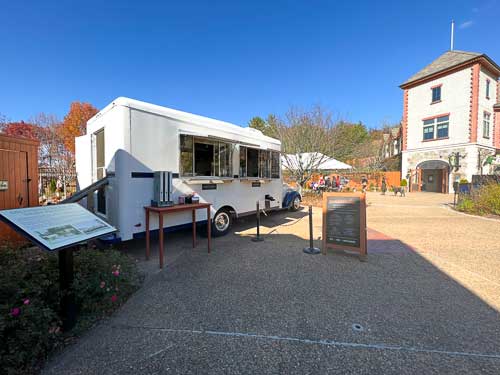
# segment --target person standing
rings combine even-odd
[[[362,192],[365,193],[366,193],[368,182],[368,180],[366,176],[363,176],[361,180],[362,188]]]
[[[381,185],[382,195],[386,195],[385,194],[387,190],[387,184],[385,176],[383,176]]]
[[[56,182],[56,194],[57,198],[59,198],[62,191],[63,186],[62,181],[60,176],[59,176]]]

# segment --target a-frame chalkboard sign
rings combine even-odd
[[[355,251],[359,253],[360,261],[365,261],[367,256],[366,205],[365,194],[361,193],[323,193],[323,239],[322,253],[326,254],[328,249]]]

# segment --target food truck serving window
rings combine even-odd
[[[187,135],[180,135],[180,176],[205,176],[232,177],[232,154],[233,144]]]
[[[261,178],[280,178],[280,156],[279,152],[273,151],[262,150],[241,146],[240,147],[240,168],[239,173],[240,177]]]

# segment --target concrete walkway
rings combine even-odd
[[[356,257],[341,254],[305,255],[301,249],[308,245],[306,212],[275,214],[263,219],[265,241],[259,244],[249,241],[255,230],[250,220],[239,222],[231,235],[213,240],[214,250],[209,256],[202,240],[196,250],[190,248],[189,233],[177,233],[166,238],[167,269],[159,273],[154,265],[155,259],[143,267],[150,275],[145,285],[111,318],[93,329],[76,344],[54,358],[44,370],[44,374],[234,374],[314,374],[318,373],[361,374],[500,374],[499,245],[500,223],[457,214],[443,207],[450,197],[434,194],[409,195],[405,198],[370,194],[368,198],[369,252],[368,262],[362,264]],[[321,235],[320,209],[315,209],[315,238]],[[142,259],[140,243],[136,243],[134,254]]]
[[[459,213],[449,208],[454,199],[451,195],[428,193],[413,193],[404,198],[396,197],[389,195],[369,194],[367,199],[368,205],[368,222],[370,227],[392,237],[400,239],[417,249],[418,253],[431,264],[459,282],[465,287],[473,291],[482,299],[500,311],[500,221]]]

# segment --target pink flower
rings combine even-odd
[[[24,305],[29,305],[30,304],[30,300],[29,299],[25,299],[23,302]]]
[[[60,332],[60,327],[56,326],[51,326],[53,327],[49,328],[49,333],[54,334],[56,334]]]
[[[101,290],[102,289],[104,288],[106,284],[105,281],[101,281],[100,286]]]
[[[111,300],[112,302],[116,302],[118,298],[117,295],[112,295]]]
[[[10,313],[12,317],[16,317],[19,316],[21,311],[20,308],[16,307],[14,308],[12,308]]]
[[[119,270],[116,270],[112,272],[113,275],[117,277],[119,276],[120,272]]]

